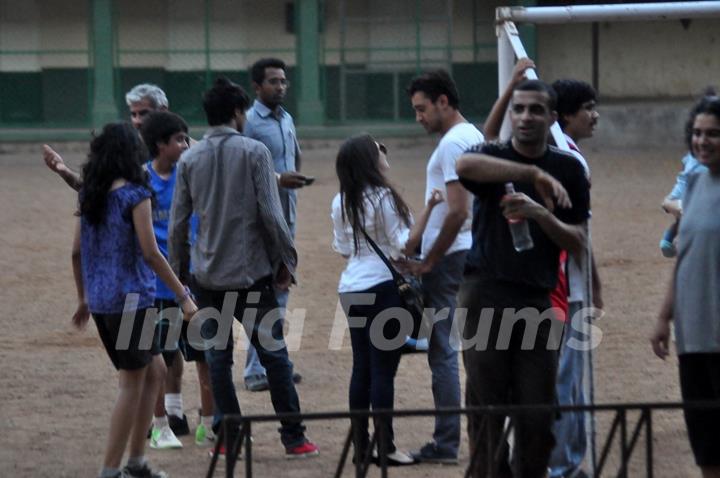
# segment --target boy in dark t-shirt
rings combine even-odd
[[[531,80],[519,84],[513,92],[510,116],[514,134],[508,143],[486,145],[478,150],[471,150],[458,160],[457,171],[463,185],[475,195],[473,210],[473,243],[467,260],[465,277],[459,293],[459,306],[467,310],[463,339],[463,356],[467,375],[466,406],[553,404],[557,361],[563,325],[554,319],[549,296],[556,284],[560,249],[579,256],[583,253],[586,240],[583,225],[589,214],[589,186],[583,170],[578,161],[569,161],[562,152],[547,145],[549,129],[556,119],[554,91],[541,81]],[[492,464],[498,476],[544,477],[554,440],[551,430],[553,415],[547,412],[534,412],[514,416],[516,448],[511,473],[505,451],[499,462]],[[471,477],[485,476],[489,459],[486,439],[493,436],[493,449],[505,445],[501,443],[504,416],[487,417],[488,430],[482,427],[480,417],[469,416],[468,425],[471,452],[477,457],[471,461]],[[534,247],[518,253],[514,248],[507,220],[527,220]],[[505,186],[510,181],[516,193],[506,195]]]

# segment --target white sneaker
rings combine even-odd
[[[161,428],[153,428],[151,432],[150,447],[154,449],[168,449],[183,448],[182,444],[172,431],[168,425]]]
[[[415,464],[417,462],[411,454],[397,449],[392,452],[387,454],[387,465],[392,467],[393,466],[406,466]],[[373,459],[376,463],[376,464],[380,465],[380,459],[378,455],[376,448],[372,454]]]

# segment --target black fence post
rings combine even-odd
[[[206,478],[212,478],[219,458],[219,453],[221,445],[224,439],[224,435],[225,427],[221,426],[216,437],[216,441],[213,450],[213,454]]]
[[[334,475],[334,478],[341,478],[341,476],[345,466],[351,443],[353,442],[353,438],[355,431],[355,427],[351,424],[350,428],[345,441],[339,462]],[[354,454],[355,457],[353,461],[355,463],[360,460],[356,457],[358,451],[355,447]]]
[[[646,423],[645,421],[646,429],[646,474],[647,478],[653,478],[654,471],[653,462],[653,443],[652,420],[652,409],[648,408],[642,409],[646,415]]]
[[[627,421],[626,410],[623,408],[618,411],[620,418],[620,433],[621,469],[618,475],[621,478],[627,478],[627,473],[629,457],[627,447]]]

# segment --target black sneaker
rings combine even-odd
[[[439,449],[434,442],[428,442],[420,450],[411,453],[412,457],[418,462],[425,463],[435,463],[451,465],[457,465],[459,461],[457,456],[443,451]]]
[[[163,471],[157,471],[151,470],[147,463],[141,467],[137,468],[128,466],[124,467],[120,476],[123,478],[168,478],[168,474]]]
[[[269,390],[269,385],[268,380],[266,375],[257,374],[245,377],[244,382],[246,390],[253,392],[259,392]]]
[[[188,422],[187,418],[185,414],[180,418],[171,414],[167,414],[168,421],[170,428],[176,436],[180,436],[189,435],[190,431]]]

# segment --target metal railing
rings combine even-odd
[[[391,417],[422,417],[452,415],[477,415],[485,421],[490,416],[504,416],[510,418],[500,441],[493,439],[491,427],[479,427],[484,430],[486,450],[493,459],[486,464],[489,477],[496,477],[499,463],[504,456],[502,452],[508,437],[513,429],[514,418],[520,414],[537,413],[590,413],[603,412],[614,413],[613,419],[602,446],[599,459],[591,476],[600,477],[608,466],[608,457],[617,438],[619,447],[619,467],[614,475],[620,478],[628,478],[630,460],[638,447],[640,436],[645,434],[645,477],[654,477],[653,422],[653,412],[672,410],[720,409],[720,401],[712,402],[662,403],[627,403],[572,406],[526,405],[473,407],[465,408],[328,412],[268,415],[225,415],[218,435],[214,453],[206,477],[213,478],[217,465],[220,446],[232,427],[239,427],[239,432],[233,444],[226,449],[226,462],[225,477],[233,477],[241,447],[244,451],[243,458],[246,478],[253,477],[253,461],[252,423],[257,422],[277,421],[281,419],[290,419],[308,421],[346,419],[355,420],[373,417],[376,427],[364,456],[354,460],[355,478],[367,477],[369,465],[374,462],[380,467],[382,478],[388,477],[387,449],[389,442],[383,422]],[[352,424],[345,439],[334,477],[339,478],[344,471],[353,441],[353,429]],[[468,478],[478,458],[481,447],[476,446],[470,457],[470,464],[464,476]],[[627,414],[631,412],[640,412],[636,420],[630,420]],[[377,457],[370,453],[378,445]]]

